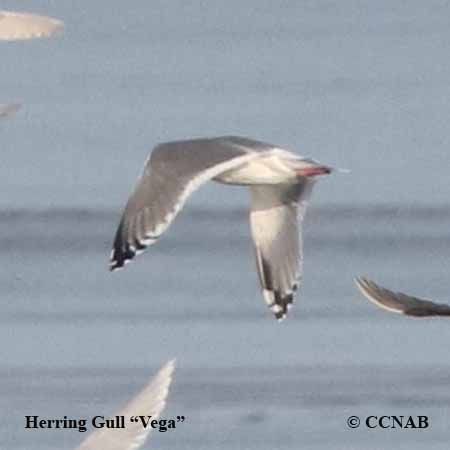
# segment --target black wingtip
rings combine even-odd
[[[113,248],[111,252],[110,262],[109,269],[112,272],[119,269],[123,268],[127,262],[133,259],[136,255],[136,251],[127,241],[123,239],[123,222],[119,226],[114,239]]]
[[[266,294],[265,295],[267,303],[275,318],[279,322],[283,321],[286,317],[289,310],[292,306],[294,297],[293,292],[282,293],[278,290],[270,290],[272,291],[265,290]]]
[[[109,271],[112,272],[116,270],[120,270],[124,265],[124,263],[122,263],[114,259],[111,259],[109,265]]]
[[[123,268],[124,266],[138,255],[142,253],[147,247],[157,241],[159,236],[152,236],[150,235],[146,236],[145,241],[135,237],[132,242],[129,242],[123,238],[122,227],[119,227],[118,231],[117,231],[112,250],[110,260],[109,270],[112,271]]]
[[[111,272],[122,268],[130,261],[136,256],[136,252],[131,246],[127,244],[124,248],[117,247],[113,248],[111,256],[109,268]]]
[[[275,283],[274,284],[273,274],[269,262],[262,256],[257,260],[260,264],[260,278],[263,289],[263,295],[266,303],[272,312],[276,320],[280,322],[287,316],[288,311],[292,305],[294,300],[294,294],[298,287],[298,283],[294,282],[290,290],[282,290],[274,287]]]

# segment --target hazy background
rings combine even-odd
[[[70,1],[3,1],[3,9],[26,10],[58,17],[66,22],[65,34],[59,39],[0,44],[0,102],[23,102],[23,109],[13,118],[1,121],[0,269],[0,407],[2,411],[0,442],[7,449],[72,449],[85,435],[72,430],[23,430],[24,415],[84,417],[115,412],[164,361],[176,355],[179,368],[165,417],[184,415],[189,419],[175,431],[154,435],[147,448],[194,449],[378,449],[393,445],[396,449],[449,448],[450,369],[449,358],[450,325],[444,320],[415,321],[381,312],[363,299],[352,286],[352,276],[366,273],[389,287],[448,301],[450,183],[448,178],[450,133],[450,5],[445,1],[343,1],[202,1],[71,2]],[[265,308],[257,282],[242,190],[212,184],[197,193],[166,236],[142,258],[114,276],[106,271],[111,241],[122,208],[150,149],[159,141],[234,133],[269,141],[330,164],[350,169],[352,174],[336,174],[318,182],[305,226],[305,283],[287,321],[278,325]],[[429,415],[430,430],[349,430],[346,425],[348,415],[395,415]]]

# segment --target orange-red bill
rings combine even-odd
[[[300,169],[297,170],[297,176],[308,177],[322,175],[329,174],[332,172],[332,168],[325,166],[315,166],[311,167],[308,167]]]

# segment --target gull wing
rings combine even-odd
[[[131,423],[128,419],[132,416],[142,415],[145,416],[151,416],[155,419],[159,417],[166,404],[166,400],[171,382],[176,362],[172,360],[162,367],[157,374],[142,391],[127,404],[121,411],[114,415],[124,416],[126,427],[122,429],[104,428],[96,430],[89,435],[76,450],[135,450],[139,448],[147,438],[152,428],[144,428],[141,423]]]
[[[5,40],[9,41],[18,40],[25,40],[43,37],[48,37],[58,32],[62,31],[64,25],[62,21],[49,17],[23,12],[16,12],[0,10],[0,40]]]
[[[372,302],[378,306],[389,311],[401,314],[417,317],[442,316],[450,316],[450,306],[445,304],[436,303],[431,301],[422,299],[399,292],[394,292],[378,285],[372,281],[364,277],[355,278],[355,282],[359,290]]]
[[[292,305],[295,292],[302,277],[302,236],[301,227],[308,199],[315,181],[307,180],[295,185],[251,186],[252,203],[250,215],[250,222],[256,257],[257,269],[265,301],[277,319],[281,320],[286,316],[288,308]]]
[[[120,268],[137,254],[143,251],[148,245],[153,244],[168,227],[181,209],[189,196],[203,184],[223,172],[241,165],[258,156],[257,152],[249,146],[242,143],[238,138],[225,138],[199,139],[166,143],[159,145],[154,149],[146,163],[144,171],[127,203],[114,240],[110,263],[110,271]]]

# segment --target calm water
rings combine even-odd
[[[437,449],[447,447],[450,398],[449,329],[447,320],[413,320],[382,312],[361,297],[352,284],[353,275],[367,273],[389,286],[444,300],[450,290],[447,257],[450,209],[377,207],[371,208],[337,208],[329,207],[309,210],[305,226],[305,283],[295,308],[281,325],[274,321],[263,303],[255,275],[246,210],[185,210],[163,240],[123,271],[112,274],[107,271],[107,257],[117,218],[116,211],[67,210],[1,212],[2,264],[0,283],[3,302],[0,332],[0,351],[2,356],[0,408],[13,413],[4,417],[2,429],[7,448],[73,448],[83,435],[75,431],[23,431],[23,415],[82,417],[114,412],[167,359],[176,355],[179,367],[166,416],[184,414],[190,419],[172,433],[154,434],[155,448],[270,448],[329,448],[331,442],[341,448],[379,448],[395,441],[397,448],[422,448],[432,441]],[[429,415],[432,426],[429,431],[399,430],[380,431],[348,430],[344,421],[350,415]]]
[[[382,312],[362,298],[352,285],[353,276],[365,273],[386,286],[443,301],[449,301],[450,185],[448,176],[450,139],[450,48],[449,7],[447,2],[354,1],[211,1],[197,2],[136,0],[132,3],[49,1],[3,1],[2,8],[32,10],[64,19],[67,29],[62,39],[0,44],[0,102],[21,101],[24,107],[15,117],[1,122],[0,273],[1,314],[0,319],[0,449],[73,449],[85,435],[74,431],[24,431],[24,415],[80,417],[114,413],[171,356],[179,360],[166,417],[184,414],[189,420],[168,434],[154,433],[147,448],[194,449],[401,449],[448,449],[450,392],[449,325],[446,320],[411,320]],[[333,165],[351,169],[351,175],[338,174],[318,183],[305,224],[305,283],[288,320],[278,325],[268,313],[259,291],[247,221],[246,194],[218,185],[201,189],[161,242],[120,273],[109,274],[106,263],[120,211],[150,148],[158,141],[229,133],[246,135],[274,142]],[[428,414],[431,426],[428,430],[349,430],[346,423],[347,416]]]

